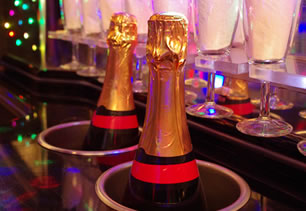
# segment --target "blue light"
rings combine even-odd
[[[209,114],[215,114],[216,112],[214,108],[209,108],[208,110]]]
[[[306,31],[306,23],[300,23],[299,27],[298,28],[298,32],[301,33],[305,33]]]
[[[215,88],[219,88],[223,86],[224,78],[224,76],[220,75],[215,75]]]
[[[16,171],[16,169],[14,169],[6,167],[0,167],[0,176],[9,176],[15,173]]]
[[[22,25],[23,23],[22,19],[21,21],[20,19],[18,22],[18,25]]]
[[[78,168],[74,167],[73,167],[66,168],[66,171],[72,173],[80,173],[80,170]]]
[[[140,66],[139,62],[140,63],[139,59],[138,61],[137,59],[136,66],[136,70],[139,70]]]
[[[10,98],[14,99],[14,96],[9,92],[7,92],[7,94]]]

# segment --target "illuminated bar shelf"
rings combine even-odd
[[[54,31],[49,31],[48,34],[48,38],[51,39],[55,39],[67,41],[73,42],[72,41],[74,38],[76,42],[80,44],[93,45],[95,45],[102,48],[108,48],[105,38],[104,40],[103,38],[99,39],[90,37],[86,37],[76,34],[73,35],[69,33],[65,30],[58,30]]]
[[[200,71],[210,72],[214,72],[218,71],[223,73],[224,75],[228,75],[239,78],[247,80],[251,79],[260,80],[264,80],[273,83],[277,85],[291,88],[295,88],[302,92],[306,93],[306,62],[298,57],[293,55],[288,56],[285,63],[281,64],[274,64],[269,65],[270,69],[264,69],[254,65],[249,65],[247,61],[247,57],[244,49],[234,48],[231,52],[228,58],[220,61],[215,61],[213,65],[210,61],[205,60],[203,56],[199,56],[195,57],[195,68]]]

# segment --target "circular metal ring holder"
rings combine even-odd
[[[203,184],[207,202],[208,210],[218,210],[229,211],[238,210],[244,206],[248,201],[250,197],[250,189],[247,183],[238,175],[230,170],[218,165],[208,162],[197,160],[198,167]],[[121,204],[121,200],[124,194],[125,188],[128,182],[129,174],[132,162],[128,162],[116,166],[108,170],[101,175],[97,181],[95,188],[98,196],[105,206],[107,210],[130,211],[135,211]]]
[[[124,148],[117,149],[111,150],[100,150],[94,151],[82,150],[83,143],[89,127],[90,125],[90,121],[78,121],[76,122],[72,122],[60,124],[49,128],[40,133],[38,137],[38,142],[42,147],[55,152],[86,157],[95,158],[97,159],[98,163],[108,166],[113,166],[133,159],[137,148],[137,145],[132,146]]]

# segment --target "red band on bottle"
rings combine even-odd
[[[193,180],[199,177],[198,167],[195,160],[180,164],[162,165],[145,164],[134,160],[131,171],[132,176],[137,179],[144,182],[156,184],[172,184],[188,182]]]
[[[100,128],[111,129],[131,129],[138,128],[138,122],[137,117],[136,115],[124,116],[110,116],[96,115],[95,112],[92,118],[92,122],[93,126]]]
[[[253,111],[253,106],[249,101],[248,103],[236,104],[231,104],[221,105],[227,107],[233,110],[234,114],[241,115],[241,116],[243,115],[247,115],[252,113]]]

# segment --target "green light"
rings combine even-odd
[[[33,24],[34,23],[34,19],[33,18],[29,18],[28,21],[29,24]]]
[[[32,2],[36,2],[36,0],[32,0]]]
[[[19,0],[15,0],[14,5],[17,7],[23,2]]]
[[[17,39],[16,42],[16,46],[18,46],[22,45],[22,41],[19,39]]]
[[[30,144],[27,140],[25,144],[28,148],[30,145]]]
[[[37,136],[38,135],[34,133],[31,135],[31,139],[34,140]]]
[[[22,7],[23,10],[28,10],[29,9],[29,5],[27,4],[23,4]]]
[[[6,22],[4,25],[4,26],[6,29],[10,28],[10,23]]]
[[[42,17],[39,21],[39,24],[44,25],[45,23],[45,21]]]
[[[52,160],[35,160],[34,163],[36,166],[45,165],[50,165],[54,163],[54,161]]]
[[[27,39],[29,38],[29,34],[27,33],[28,32],[24,33],[24,38]]]
[[[23,140],[23,138],[21,134],[18,134],[17,139],[20,144]]]

